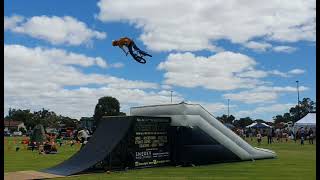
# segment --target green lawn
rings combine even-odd
[[[310,146],[307,141],[303,147],[299,143],[289,142],[277,143],[270,145],[267,144],[265,138],[260,147],[274,150],[278,154],[278,159],[272,159],[231,163],[224,163],[201,166],[193,167],[173,167],[151,168],[136,170],[131,170],[124,172],[99,173],[86,175],[74,176],[60,179],[77,179],[81,180],[88,179],[180,179],[220,179],[233,180],[238,179],[242,180],[251,179],[261,179],[270,180],[274,179],[287,180],[299,179],[304,180],[312,180],[316,179],[316,144]],[[40,170],[54,165],[68,158],[79,149],[79,145],[73,147],[65,146],[59,148],[59,153],[54,155],[40,155],[36,152],[33,152],[26,150],[21,146],[21,151],[15,153],[15,146],[13,143],[13,137],[5,138],[4,155],[4,168],[5,172],[19,171],[24,170]],[[257,146],[256,142],[249,142],[254,145]]]

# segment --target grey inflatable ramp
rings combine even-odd
[[[172,117],[171,125],[176,126],[198,127],[211,137],[240,158],[242,160],[264,159],[267,158],[275,158],[276,156],[275,152],[266,149],[258,148],[253,147],[240,137],[231,130],[225,126],[211,114],[200,105],[198,104],[191,104],[182,103],[178,104],[158,105],[150,106],[134,107],[130,109],[130,115],[143,116],[153,116]]]
[[[53,167],[41,171],[43,172],[58,175],[67,176],[79,173],[86,170],[105,158],[116,146],[121,139],[125,136],[133,121],[130,117],[129,119],[113,118],[115,119],[101,120],[101,121],[97,129],[86,145],[78,152],[69,159]]]

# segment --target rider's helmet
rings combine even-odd
[[[117,46],[118,42],[119,41],[113,40],[112,42],[112,46]]]

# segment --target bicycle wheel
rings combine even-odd
[[[133,58],[138,62],[142,64],[145,64],[146,62],[146,60],[139,56],[137,56]]]

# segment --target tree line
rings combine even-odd
[[[25,110],[10,108],[9,109],[8,115],[3,119],[11,121],[10,120],[22,121],[26,127],[27,130],[32,129],[38,124],[42,124],[45,128],[49,127],[52,128],[56,128],[60,127],[61,124],[63,124],[67,127],[70,127],[77,128],[78,124],[78,120],[66,116],[58,115],[54,112],[47,109],[42,108],[41,110],[32,112],[31,111],[30,109],[23,109]]]
[[[54,112],[44,108],[38,111],[31,112],[31,109],[19,109],[9,108],[8,115],[5,116],[4,120],[11,120],[22,121],[28,130],[34,128],[38,124],[42,124],[46,129],[47,127],[54,128],[59,128],[62,123],[66,127],[79,128],[79,120],[72,118],[66,116],[58,115]],[[106,97],[101,97],[98,101],[97,106],[96,104],[93,117],[96,127],[103,116],[110,116],[127,115],[120,111],[120,103],[116,98],[108,96],[104,96]]]
[[[71,118],[66,116],[58,115],[54,112],[43,108],[39,111],[32,112],[28,109],[24,110],[18,109],[11,109],[10,107],[8,114],[5,118],[7,120],[16,120],[24,122],[27,129],[33,129],[34,125],[41,124],[45,127],[58,128],[62,123],[67,127],[79,128],[79,120]],[[299,102],[299,106],[297,105],[289,109],[289,112],[287,112],[282,115],[277,115],[273,117],[274,125],[282,122],[286,123],[290,121],[295,122],[303,117],[310,112],[314,112],[316,109],[316,103],[309,98],[303,98],[303,100]],[[120,111],[120,103],[116,98],[109,96],[98,98],[98,102],[95,107],[93,117],[95,126],[97,126],[103,116],[121,116],[126,115],[125,113]],[[215,117],[223,123],[228,123],[238,127],[242,128],[254,122],[266,122],[265,120],[259,119],[253,119],[249,117],[245,117],[237,119],[232,115],[228,116],[224,114],[221,116]]]
[[[286,112],[282,115],[277,115],[273,117],[273,122],[271,123],[277,124],[282,123],[280,122],[287,123],[290,121],[294,123],[299,120],[310,112],[315,112],[316,110],[316,102],[313,101],[309,98],[303,98],[303,100],[299,102],[299,106],[295,105],[296,106],[290,108],[288,112]],[[221,116],[216,117],[217,119],[223,123],[228,123],[233,125],[236,127],[243,128],[253,123],[254,122],[258,122],[262,123],[267,121],[260,119],[253,119],[249,117],[246,117],[237,119],[232,115],[228,116],[224,114]]]

